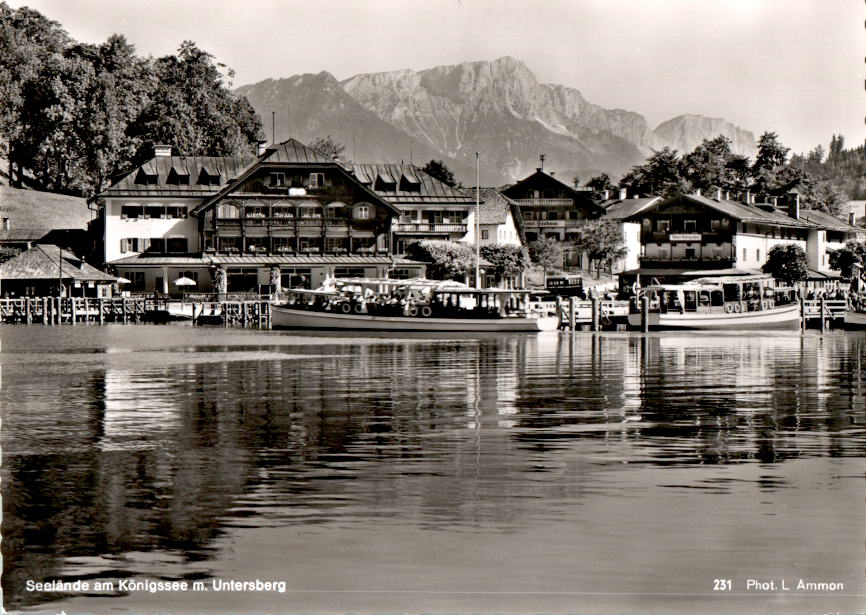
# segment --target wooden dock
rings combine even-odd
[[[262,328],[270,328],[270,301],[266,299],[176,301],[160,297],[126,297],[104,298],[68,297],[23,297],[0,299],[0,322],[7,324],[41,324],[45,325],[66,324],[87,324],[165,322],[180,320],[188,320],[195,324],[209,324],[251,326]]]

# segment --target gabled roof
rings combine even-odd
[[[203,171],[210,176],[219,176],[221,185],[236,177],[257,160],[251,156],[225,157],[177,156],[155,156],[137,168],[132,170],[99,195],[100,198],[125,196],[134,197],[203,197],[217,192],[221,186],[200,184],[198,180]],[[188,184],[168,183],[173,168],[176,174],[191,176]],[[136,184],[139,173],[156,177],[158,182],[151,184]]]
[[[362,183],[395,205],[430,203],[457,204],[464,205],[474,204],[474,197],[468,197],[459,189],[453,187],[435,178],[413,165],[407,164],[383,164],[363,163],[353,165],[353,171],[356,178]],[[404,177],[418,189],[402,190]],[[382,188],[380,181],[394,185],[393,189]]]
[[[814,210],[801,210],[800,214],[801,218],[817,226],[828,230],[857,233],[864,233],[863,227],[853,226],[833,215],[822,211]]]
[[[42,244],[35,246],[0,265],[0,278],[21,280],[50,279],[56,280],[60,277],[65,280],[71,279],[75,281],[92,281],[110,283],[116,282],[117,278],[94,268],[72,253],[50,244]]]
[[[266,161],[272,163],[305,163],[314,164],[329,163],[336,164],[337,162],[333,158],[313,149],[294,139],[291,138],[286,141],[268,147],[259,161]]]
[[[526,243],[524,220],[518,203],[512,199],[504,195],[494,187],[481,187],[480,192],[481,204],[479,214],[479,224],[485,225],[497,225],[506,223],[508,214],[510,213],[522,244]],[[467,188],[462,191],[474,201],[476,194],[476,188]]]
[[[650,207],[662,198],[654,195],[653,197],[636,198],[611,201],[607,202],[606,207],[606,214],[602,217],[618,220],[624,220]]]
[[[336,160],[312,149],[293,139],[288,141],[269,147],[262,156],[255,160],[244,169],[234,180],[220,188],[219,192],[208,197],[200,204],[193,209],[191,213],[197,215],[240,186],[262,166],[277,169],[283,166],[290,168],[295,167],[319,169],[325,168],[334,169],[359,187],[364,192],[395,214],[400,214],[399,210],[390,202],[384,199],[369,186],[359,181],[357,177]]]
[[[777,211],[767,211],[756,206],[723,199],[719,200],[711,199],[701,195],[689,194],[681,195],[658,201],[638,212],[629,216],[631,220],[650,211],[656,210],[663,205],[682,199],[716,210],[728,217],[744,222],[759,223],[779,226],[805,228],[814,228],[813,224],[803,219],[795,219]]]

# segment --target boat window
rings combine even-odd
[[[697,311],[697,291],[684,291],[684,307],[686,311]]]
[[[710,306],[724,306],[724,299],[722,291],[716,290],[710,292]]]
[[[740,301],[741,295],[740,290],[740,286],[737,284],[723,284],[724,294],[724,301]]]

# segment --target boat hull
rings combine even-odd
[[[277,328],[370,330],[385,331],[437,331],[460,332],[533,332],[557,329],[558,323],[556,317],[521,318],[517,317],[477,319],[471,318],[454,318],[382,316],[375,316],[364,314],[346,314],[292,309],[279,306],[271,306],[271,326]]]
[[[654,329],[717,330],[782,329],[797,329],[800,325],[800,309],[797,303],[785,306],[752,312],[712,313],[690,312],[683,313],[673,312],[662,314],[654,311],[649,314],[649,326]],[[641,313],[631,313],[628,318],[629,326],[641,327]]]
[[[859,311],[848,309],[845,313],[844,320],[845,326],[848,328],[866,328],[866,312]]]

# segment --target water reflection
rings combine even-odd
[[[73,355],[38,347],[3,353],[3,522],[4,589],[9,607],[47,599],[22,591],[23,580],[152,574],[173,577],[208,575],[217,538],[235,528],[332,525],[345,528],[383,518],[393,525],[445,531],[512,534],[534,522],[570,523],[575,509],[596,495],[614,493],[638,471],[660,488],[728,493],[739,489],[736,479],[714,476],[703,483],[673,483],[662,468],[755,462],[775,464],[798,457],[861,457],[864,449],[863,337],[677,336],[610,334],[515,336],[462,339],[427,338],[357,342],[334,339],[292,343],[263,334],[243,345],[171,331],[164,342],[175,345],[162,352],[124,346],[114,333]],[[756,481],[762,493],[786,489],[786,478],[767,472]],[[31,367],[43,359],[48,367],[35,375]]]

